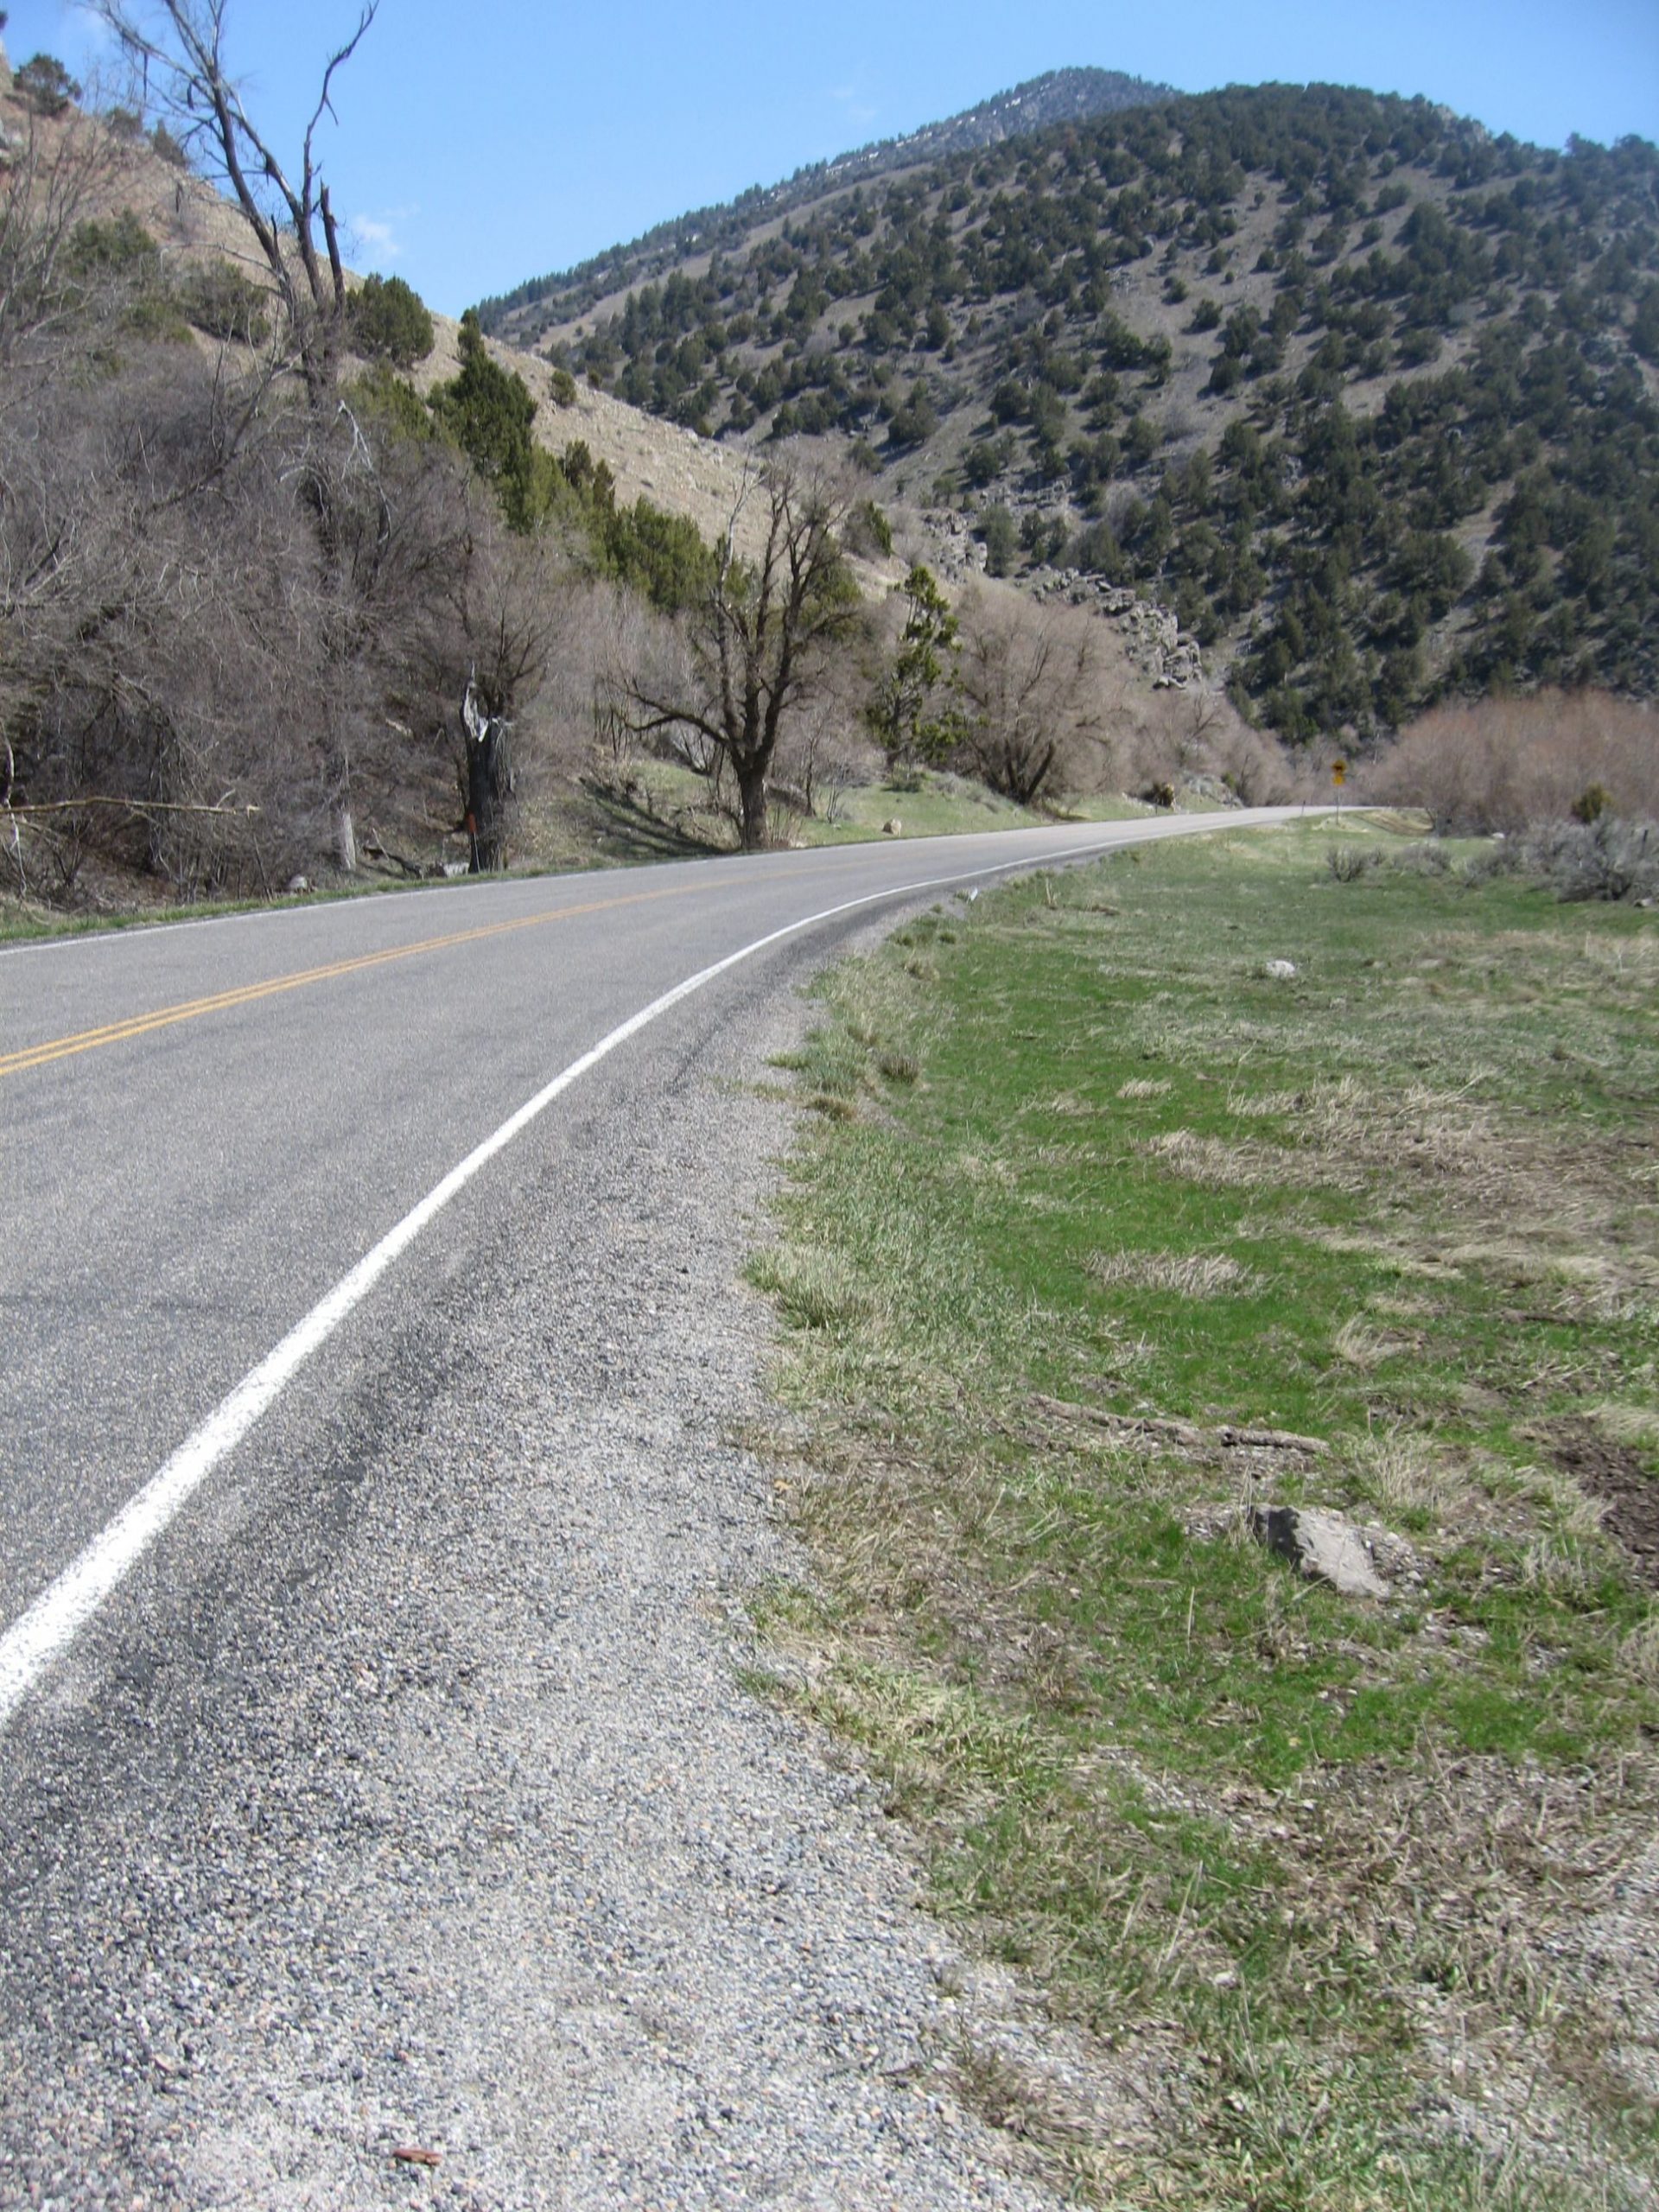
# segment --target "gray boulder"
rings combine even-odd
[[[1371,1543],[1355,1525],[1333,1512],[1281,1505],[1254,1506],[1249,1514],[1252,1534],[1274,1554],[1286,1559],[1308,1577],[1324,1580],[1344,1595],[1381,1599],[1389,1595],[1389,1584],[1378,1573]]]

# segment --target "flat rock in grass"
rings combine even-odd
[[[1252,1507],[1249,1517],[1252,1534],[1273,1553],[1289,1560],[1308,1577],[1325,1580],[1343,1594],[1382,1599],[1389,1595],[1389,1586],[1377,1572],[1371,1544],[1355,1525],[1332,1512],[1281,1505]]]

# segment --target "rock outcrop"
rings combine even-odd
[[[1128,588],[1071,568],[1052,573],[1036,583],[1035,596],[1083,607],[1114,622],[1122,635],[1130,659],[1149,677],[1154,689],[1196,689],[1205,683],[1201,651],[1197,640],[1181,631],[1175,613]]]
[[[924,518],[933,540],[937,570],[942,582],[951,587],[959,586],[987,571],[988,549],[974,534],[969,517],[957,512],[931,512]]]

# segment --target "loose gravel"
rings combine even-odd
[[[772,1508],[772,1471],[727,1440],[760,1406],[770,1316],[739,1279],[788,1116],[754,1081],[801,1016],[773,980],[731,1021],[695,1006],[652,1058],[647,1090],[596,1080],[514,1172],[520,1186],[466,1264],[425,1257],[426,1281],[353,1339],[344,1393],[300,1389],[266,1438],[291,1473],[262,1503],[218,1489],[0,1748],[0,2205],[368,2208],[423,2202],[480,2207],[1033,2208],[1054,2202],[1011,2136],[981,2124],[951,2091],[967,2046],[1051,2074],[1057,2065],[1010,1982],[970,1969],[915,1904],[916,1875],[866,1785],[740,1682],[751,1648],[745,1604],[766,1576],[804,1571]]]

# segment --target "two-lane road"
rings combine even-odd
[[[761,1576],[796,1571],[766,1508],[772,1478],[731,1441],[758,1406],[762,1319],[737,1286],[755,1195],[785,1128],[753,1080],[799,1020],[790,994],[852,934],[962,885],[1146,839],[1278,817],[1232,813],[453,887],[0,952],[0,1111],[8,1207],[0,1259],[0,2205],[396,2206],[419,2177],[396,2152],[433,2149],[446,2202],[505,2206],[1033,2208],[1046,2199],[999,2170],[995,2145],[952,2103],[947,2060],[966,2028],[938,1932],[909,1902],[912,1878],[802,1735],[741,1690],[745,1597]]]
[[[451,1169],[561,1071],[676,985],[767,938],[758,961],[812,915],[811,942],[823,950],[886,899],[1206,824],[1187,817],[652,868],[632,873],[492,883],[21,948],[0,957],[0,1100],[9,1208],[0,1283],[7,1342],[0,1440],[0,1630],[17,1619],[226,1395]],[[467,1226],[454,1207],[425,1234],[446,1254],[465,1241]]]

